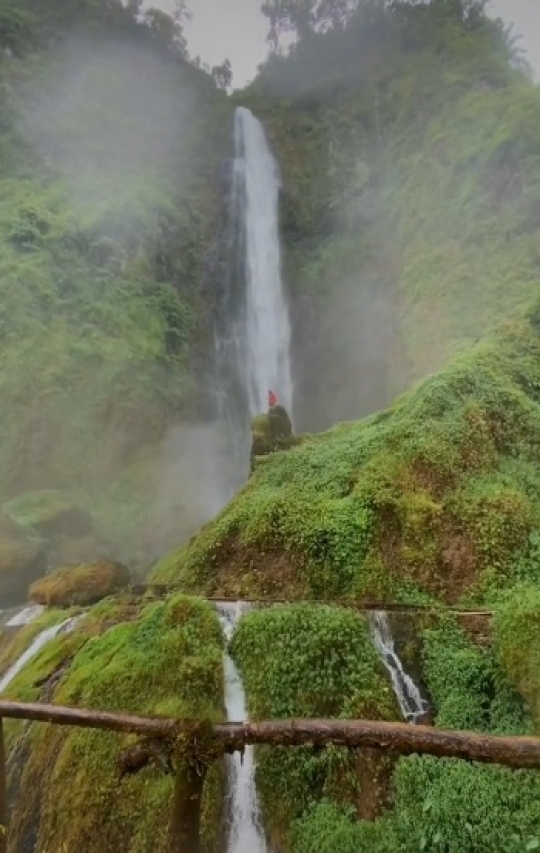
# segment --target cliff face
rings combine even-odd
[[[443,2],[416,9],[408,4],[360,12],[344,32],[307,35],[289,57],[273,57],[244,97],[262,117],[270,134],[283,175],[282,226],[286,252],[286,271],[295,317],[298,416],[300,429],[322,429],[339,420],[358,418],[384,406],[416,380],[444,366],[452,356],[478,339],[499,320],[515,316],[534,296],[537,278],[538,137],[535,130],[540,114],[540,94],[522,70],[509,38],[500,26],[468,9],[472,4]]]
[[[157,30],[152,22],[140,23],[119,3],[82,4],[67,11],[60,2],[3,5],[1,14],[7,17],[0,59],[0,187],[0,308],[3,348],[0,370],[0,463],[2,500],[30,490],[60,488],[72,493],[104,519],[104,534],[118,541],[116,551],[130,559],[151,560],[156,547],[147,528],[171,463],[165,444],[171,428],[198,421],[206,409],[205,382],[212,346],[209,332],[217,285],[209,258],[221,227],[222,189],[220,170],[227,148],[230,109],[210,77],[187,62],[173,31]],[[201,521],[196,511],[184,523],[188,529]]]

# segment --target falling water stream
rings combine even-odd
[[[370,624],[373,641],[390,676],[394,692],[404,719],[414,724],[428,711],[428,705],[423,698],[417,686],[413,680],[405,671],[396,650],[387,613],[383,611],[375,611],[370,614]]]
[[[17,676],[27,663],[53,639],[58,635],[62,633],[67,633],[74,629],[83,616],[80,615],[69,618],[58,624],[47,628],[38,634],[28,647],[0,679],[0,694],[4,691],[13,679]]]
[[[248,745],[242,755],[237,752],[228,757],[228,770],[230,809],[230,819],[227,843],[227,853],[266,853],[267,847],[260,819],[259,808],[255,784],[255,769],[253,747]],[[247,720],[246,700],[241,677],[232,658],[226,648],[224,656],[225,703],[228,720],[232,722],[243,722]],[[241,602],[236,603],[218,603],[217,608],[225,639],[228,644],[242,615],[250,606]]]

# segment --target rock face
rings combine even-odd
[[[263,413],[254,417],[251,424],[252,439],[251,456],[251,470],[255,468],[256,458],[276,451],[288,449],[293,446],[300,443],[300,438],[293,433],[292,425],[289,415],[283,406],[278,405],[271,408],[267,413]]]
[[[78,605],[84,606],[92,604],[127,587],[130,582],[130,574],[128,569],[120,563],[104,561],[59,569],[47,576],[38,580],[30,587],[29,596],[32,601],[48,606],[68,607]]]
[[[3,607],[11,607],[24,603],[29,585],[44,572],[45,565],[45,558],[38,546],[21,538],[12,538],[5,536],[0,536],[0,601]]]
[[[86,536],[92,533],[94,525],[91,516],[77,505],[70,497],[61,491],[51,490],[43,490],[26,493],[5,505],[5,510],[8,516],[14,519],[22,526],[32,528],[46,538],[67,536],[71,538],[77,538]]]

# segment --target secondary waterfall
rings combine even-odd
[[[227,757],[230,805],[230,822],[227,843],[227,853],[267,853],[267,847],[261,823],[255,784],[255,769],[253,747],[246,746],[243,756],[237,752]],[[243,722],[247,720],[246,700],[241,678],[232,658],[225,649],[224,659],[225,702],[228,720],[232,722]],[[218,603],[217,608],[227,645],[243,613],[248,609],[248,605],[239,602],[234,604]]]
[[[373,641],[390,676],[395,694],[404,719],[412,723],[416,723],[418,719],[428,711],[428,706],[412,678],[405,672],[396,650],[387,614],[383,611],[375,611],[370,614],[370,624]]]
[[[76,616],[65,620],[58,624],[45,629],[37,635],[31,644],[7,671],[0,680],[0,694],[6,689],[9,684],[19,673],[30,660],[50,641],[61,633],[67,633],[72,630],[83,616]]]

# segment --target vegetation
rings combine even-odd
[[[222,718],[221,689],[222,634],[217,618],[209,605],[179,595],[165,602],[133,608],[130,620],[117,625],[119,619],[126,619],[126,604],[105,602],[92,609],[71,635],[57,637],[7,688],[6,696],[35,702],[41,693],[35,682],[44,681],[43,691],[49,689],[55,702],[111,710],[217,720]],[[107,733],[35,725],[24,729],[16,725],[7,734],[21,763],[11,778],[11,793],[15,797],[10,832],[10,846],[19,850],[22,838],[36,831],[36,851],[82,847],[89,852],[125,848],[134,851],[166,851],[173,780],[157,769],[148,770],[119,783],[117,761],[123,748],[134,739]],[[216,765],[208,781],[205,799],[205,832],[209,850],[219,849],[219,831],[222,797],[220,764]],[[56,673],[60,676],[56,684],[46,679]],[[39,828],[34,822],[40,813]]]
[[[466,593],[468,599],[485,600],[519,577],[539,523],[540,505],[536,450],[540,428],[539,388],[540,338],[535,312],[526,321],[511,323],[396,402],[389,410],[358,423],[344,424],[305,441],[300,447],[268,457],[260,464],[248,484],[213,524],[207,527],[191,545],[156,567],[155,577],[207,592],[232,590],[248,595],[277,591],[286,596],[371,598],[375,600],[410,597],[418,589],[455,602]],[[537,565],[529,561],[530,574]]]
[[[218,230],[220,189],[215,170],[227,151],[217,130],[228,120],[228,105],[208,75],[186,62],[179,23],[154,10],[137,23],[137,4],[103,0],[75,3],[1,0],[0,7],[0,46],[10,50],[0,53],[0,281],[0,322],[3,344],[1,387],[0,499],[7,500],[34,489],[62,489],[73,494],[77,503],[110,523],[102,526],[116,556],[122,552],[139,564],[150,558],[143,552],[161,475],[160,442],[171,423],[197,418],[207,403],[196,379],[208,363],[208,321],[214,306],[205,259]],[[119,513],[115,497],[128,478],[130,510]],[[145,464],[144,486],[131,471]]]
[[[247,614],[241,621],[233,640],[233,653],[239,662],[249,698],[250,714],[255,719],[290,717],[364,717],[372,719],[394,719],[396,714],[395,700],[391,690],[380,670],[380,665],[363,618],[340,609],[306,604],[264,609]],[[281,850],[293,819],[301,815],[310,804],[326,794],[349,804],[367,792],[359,791],[356,759],[337,747],[317,753],[308,748],[291,749],[261,747],[257,754],[258,763],[257,776],[266,826],[275,845]]]
[[[130,582],[130,571],[120,563],[108,562],[100,562],[59,569],[49,575],[34,582],[29,591],[30,600],[43,605],[61,607],[83,606],[95,603],[103,598],[114,594],[127,587]]]

